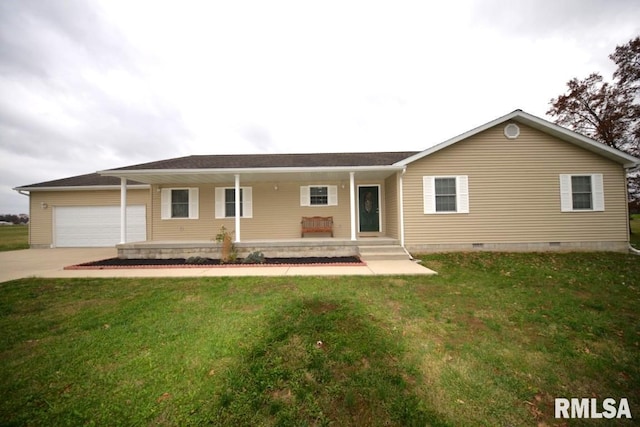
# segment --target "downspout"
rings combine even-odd
[[[633,167],[629,168],[625,168],[625,191],[627,203],[626,208],[627,217],[630,223],[629,202],[629,193],[628,186],[627,177],[633,169],[638,169],[638,173],[640,174],[640,169],[637,164]],[[640,251],[632,246],[630,242],[631,226],[629,222],[628,229],[628,237],[629,241],[628,248],[631,254],[640,255]]]

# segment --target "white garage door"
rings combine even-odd
[[[114,246],[120,242],[120,206],[79,206],[74,207],[54,207],[54,246],[59,247],[109,247]],[[127,242],[140,241],[146,240],[146,209],[144,205],[133,205],[127,207]]]

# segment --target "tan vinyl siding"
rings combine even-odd
[[[620,165],[574,145],[554,138],[522,124],[519,138],[509,141],[503,134],[504,124],[487,130],[410,164],[404,177],[405,225],[407,245],[493,243],[549,242],[585,242],[628,241],[625,173]],[[470,214],[423,214],[423,176],[447,176],[467,174],[469,182],[469,196]],[[559,174],[590,174],[603,173],[604,182],[605,212],[560,212]]]
[[[300,221],[303,216],[333,216],[334,224],[334,237],[345,238],[350,237],[349,186],[341,182],[330,182],[319,180],[292,183],[286,182],[268,183],[243,181],[241,176],[241,187],[252,187],[253,218],[241,218],[241,240],[264,239],[279,239],[300,238]],[[175,219],[161,220],[159,214],[153,216],[153,240],[167,240],[171,241],[184,240],[213,240],[223,225],[230,231],[235,232],[235,218],[215,219],[215,187],[232,188],[235,183],[199,185],[199,218],[194,220],[188,219]],[[304,185],[336,185],[338,193],[338,206],[300,206],[300,187]],[[152,190],[154,212],[160,212],[160,192]],[[187,188],[191,186],[175,184],[171,188]]]
[[[55,207],[70,206],[120,206],[120,189],[115,190],[87,190],[65,191],[30,191],[30,231],[29,242],[31,246],[50,246],[53,242],[53,212]],[[128,189],[127,194],[127,203],[131,205],[145,205],[147,220],[147,236],[150,236],[151,211],[149,201],[149,189]],[[43,203],[47,205],[47,209],[43,209]]]
[[[386,215],[385,218],[385,233],[388,237],[399,238],[399,201],[397,175],[395,174],[385,179],[385,193],[384,202]]]

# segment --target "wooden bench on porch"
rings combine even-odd
[[[333,238],[333,216],[325,217],[315,216],[313,217],[302,217],[301,226],[301,237],[304,237],[304,233],[330,233]]]

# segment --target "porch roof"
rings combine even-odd
[[[230,182],[236,174],[241,175],[243,181],[295,181],[318,180],[348,180],[350,172],[355,172],[360,179],[382,179],[404,168],[395,163],[418,153],[414,152],[378,152],[376,153],[336,153],[290,154],[238,155],[220,155],[190,156],[147,163],[97,172],[102,176],[119,177],[149,184],[165,184],[182,183],[189,184]]]
[[[97,173],[90,173],[71,177],[27,185],[13,188],[17,191],[60,191],[71,190],[75,191],[82,190],[111,190],[120,188],[120,181],[117,177],[102,176]],[[128,181],[129,187],[148,188],[148,185],[137,181]]]

